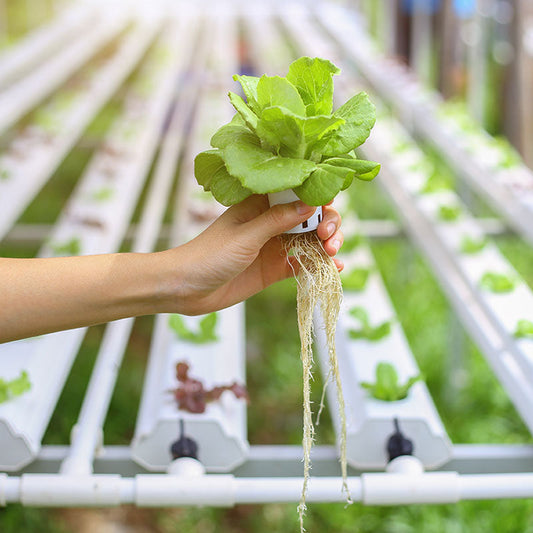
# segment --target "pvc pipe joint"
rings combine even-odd
[[[424,467],[422,463],[418,458],[411,455],[403,455],[394,459],[387,464],[386,471],[389,473],[411,475],[418,475],[424,473]]]
[[[304,233],[316,230],[323,217],[323,209],[321,207],[316,209],[314,213],[305,221],[299,225],[285,232],[285,233],[289,234]],[[284,191],[273,193],[269,193],[268,196],[270,206],[289,203],[299,200],[298,196],[294,193],[292,189],[289,189]]]
[[[167,474],[185,477],[199,477],[205,474],[206,470],[204,466],[201,462],[196,459],[189,457],[184,457],[173,460],[170,464],[167,469]]]

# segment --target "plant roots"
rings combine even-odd
[[[315,430],[312,420],[312,413],[310,395],[310,384],[313,377],[313,315],[318,304],[322,315],[326,336],[330,369],[324,385],[328,382],[329,374],[335,378],[341,425],[340,458],[343,481],[342,489],[346,494],[348,502],[351,502],[347,481],[346,444],[346,424],[345,407],[337,361],[335,342],[335,335],[342,297],[342,287],[340,277],[334,261],[325,251],[322,244],[315,231],[297,234],[284,234],[282,238],[287,252],[295,258],[299,266],[297,277],[297,306],[298,324],[301,343],[301,357],[303,369],[303,426],[304,478],[301,498],[298,510],[301,531],[304,532],[303,521],[305,511],[310,467],[310,455]]]

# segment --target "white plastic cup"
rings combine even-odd
[[[315,211],[306,221],[285,232],[288,234],[303,233],[316,230],[323,217],[323,211],[322,207],[318,207]],[[299,199],[292,189],[289,189],[284,191],[268,194],[269,203],[271,207],[275,205],[290,203],[299,200]]]

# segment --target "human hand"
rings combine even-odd
[[[191,315],[202,314],[230,306],[249,297],[275,282],[292,276],[298,267],[291,257],[287,258],[278,235],[301,223],[312,215],[314,208],[300,202],[278,205],[270,208],[266,196],[255,195],[230,208],[202,233],[185,245],[160,253],[167,256],[171,264],[180,266],[168,290],[171,295],[170,311]],[[341,217],[334,208],[329,205],[324,207],[324,216],[316,231],[328,255],[335,256],[343,242],[344,237],[340,229]],[[340,271],[343,267],[341,260],[333,259]]]

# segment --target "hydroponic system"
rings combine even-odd
[[[287,139],[296,130],[309,149],[280,181],[310,203],[330,200],[318,169],[340,180],[331,197],[358,178],[374,179],[396,210],[400,223],[360,222],[342,191],[334,202],[342,215],[346,244],[339,255],[346,264],[341,276],[344,294],[334,339],[346,416],[339,407],[335,379],[325,391],[337,442],[313,447],[306,502],[345,502],[339,459],[341,447],[348,465],[346,484],[351,500],[371,505],[450,503],[466,500],[533,498],[533,445],[458,444],[451,441],[408,344],[369,245],[369,239],[404,233],[427,260],[459,321],[479,347],[529,431],[533,431],[533,291],[492,240],[495,233],[511,230],[533,245],[533,172],[513,153],[514,159],[482,129],[461,128],[461,116],[420,78],[385,54],[373,41],[361,11],[346,3],[290,1],[136,2],[110,0],[64,3],[49,21],[6,47],[0,58],[0,241],[40,240],[39,257],[117,252],[127,235],[133,252],[152,252],[163,238],[168,246],[186,243],[225,210],[194,179],[194,157],[204,154],[203,187],[229,206],[252,192],[271,193],[282,189],[254,191],[249,169],[272,148],[267,141],[280,138],[282,164],[296,153]],[[304,479],[301,445],[249,445],[247,435],[245,303],[207,316],[156,316],[134,436],[129,446],[107,445],[103,428],[134,320],[124,319],[107,325],[70,444],[42,446],[41,442],[87,330],[82,328],[0,345],[0,505],[53,506],[231,506],[237,504],[300,501]],[[334,110],[358,94],[368,94],[378,116],[369,137],[336,153],[320,142],[350,119],[329,109],[312,109],[304,123],[290,85],[298,86],[295,74],[267,106],[265,89],[252,76],[286,76],[291,63],[300,57],[326,58],[335,77]],[[95,148],[54,226],[29,227],[18,220],[80,139],[93,119],[116,93],[121,97],[103,141]],[[325,382],[330,378],[330,349],[320,313],[314,315],[317,357]],[[455,172],[457,187],[449,186],[426,155],[428,146],[447,160]],[[476,217],[465,191],[472,188],[503,221]],[[138,223],[131,228],[130,221],[144,189]],[[232,76],[239,73],[245,99],[226,93],[240,91]],[[254,90],[263,91],[263,101],[253,107]],[[172,223],[163,222],[170,195]],[[213,134],[226,123],[226,130],[210,145]],[[284,111],[284,97],[294,102],[290,112]],[[253,137],[263,127],[260,148]]]

